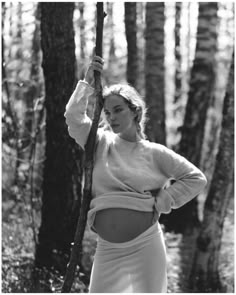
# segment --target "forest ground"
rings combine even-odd
[[[58,292],[63,280],[58,273],[50,273],[43,271],[37,275],[37,285],[33,282],[31,273],[33,268],[34,252],[35,247],[34,245],[29,213],[24,202],[20,199],[9,198],[3,190],[2,203],[2,292],[6,293],[49,292]],[[184,238],[181,234],[170,233],[166,232],[165,235],[168,259],[168,293],[188,293],[192,291],[187,288],[186,282],[191,268],[191,264],[195,243],[196,231]],[[227,212],[227,216],[225,220],[223,238],[220,257],[220,275],[224,288],[225,293],[234,293],[234,205],[232,200]],[[92,262],[92,256],[95,250],[96,244],[96,235],[86,230],[84,242],[84,256],[83,260],[85,269],[89,270]],[[72,292],[87,291],[87,286],[82,284],[76,277]],[[36,218],[38,225],[40,217]]]

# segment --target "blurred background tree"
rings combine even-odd
[[[200,164],[202,153],[202,147],[207,111],[214,92],[215,82],[215,62],[217,46],[217,29],[218,21],[217,14],[218,6],[217,2],[203,2],[199,4],[199,9],[196,48],[194,60],[191,72],[189,90],[183,126],[180,127],[181,133],[181,139],[178,145],[178,153],[182,155],[198,167],[200,166]],[[181,232],[189,230],[199,225],[199,220],[197,206],[197,200],[196,198],[178,210],[173,210],[171,214],[166,217],[167,221],[165,224],[171,229]]]
[[[234,141],[232,140],[234,137],[234,51],[233,53],[227,87],[224,99],[222,124],[220,134],[219,148],[217,154],[215,168],[212,180],[205,204],[204,211],[204,217],[200,231],[197,239],[197,243],[190,281],[190,285],[194,290],[205,292],[209,290],[211,292],[213,291],[218,292],[222,290],[222,286],[219,275],[219,253],[221,244],[224,221],[229,203],[234,194]]]
[[[182,2],[176,2],[175,7],[175,28],[174,32],[175,44],[175,91],[174,102],[176,103],[179,99],[181,95],[181,78],[182,74],[181,67],[181,53],[180,42],[181,22],[181,16]]]
[[[74,231],[75,221],[79,213],[82,181],[81,161],[82,151],[68,135],[63,115],[65,107],[77,80],[82,78],[93,53],[95,34],[96,3],[88,2],[69,3],[3,2],[1,6],[2,10],[2,190],[3,224],[2,228],[3,288],[4,292],[56,291],[56,285],[61,283],[61,277],[66,265]],[[233,105],[232,75],[228,75],[234,43],[234,3],[213,2],[187,3],[142,2],[130,3],[107,2],[104,7],[107,14],[104,29],[104,57],[105,61],[104,84],[128,81],[137,88],[146,100],[149,111],[149,121],[147,125],[147,135],[149,139],[166,145],[182,154],[204,171],[208,179],[208,187],[192,203],[161,218],[166,235],[166,240],[169,257],[169,292],[199,291],[200,281],[197,286],[183,284],[183,279],[188,280],[189,269],[186,265],[192,265],[192,274],[189,282],[198,276],[198,261],[202,261],[201,242],[209,224],[219,233],[214,247],[207,247],[207,255],[217,262],[205,273],[213,274],[225,283],[224,291],[233,292],[233,241],[226,237],[231,237],[233,225],[232,177],[225,173],[226,179],[218,188],[219,178],[214,172],[222,165],[217,154],[222,152],[224,121],[231,120],[227,146],[233,145],[232,114]],[[94,248],[96,244],[95,237],[87,231],[84,242],[84,267],[85,279],[83,283],[77,281],[73,291],[87,291]],[[33,265],[47,268],[37,277],[40,287],[32,286],[31,275]],[[223,112],[223,104],[227,88],[232,102],[227,113]],[[227,198],[221,204],[218,197],[221,191],[227,192]],[[196,249],[195,260],[186,254],[189,248]],[[212,202],[219,204],[212,220]],[[228,153],[222,157],[226,163],[233,154]],[[60,270],[56,276],[52,277],[51,268]],[[183,243],[190,238],[194,239],[192,245]],[[207,290],[214,291],[214,283],[210,284]],[[225,231],[225,223],[231,230]]]

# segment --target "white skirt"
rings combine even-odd
[[[98,237],[98,241],[92,269],[89,290],[90,293],[166,293],[167,291],[166,252],[162,230],[159,223],[157,222],[137,237],[128,242],[118,243],[111,243]]]

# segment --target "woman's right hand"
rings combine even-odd
[[[92,86],[94,82],[94,70],[98,71],[98,72],[102,73],[103,69],[104,60],[100,57],[98,56],[94,56],[92,61],[89,66],[86,72],[84,80]]]

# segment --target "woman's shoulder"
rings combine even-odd
[[[143,146],[151,151],[156,152],[164,152],[166,151],[167,152],[172,150],[170,149],[164,145],[160,144],[161,143],[152,142],[147,139],[143,139],[142,142]]]
[[[152,158],[158,159],[162,159],[162,160],[171,158],[174,159],[181,156],[174,151],[174,150],[162,144],[150,141],[146,139],[142,141],[145,153],[148,153],[154,157]]]

